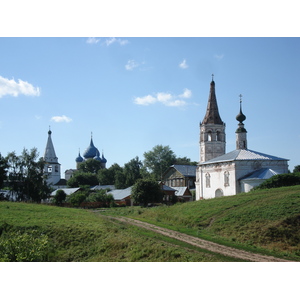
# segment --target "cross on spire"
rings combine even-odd
[[[239,95],[240,99],[240,104],[242,101],[242,94]]]
[[[212,82],[214,79],[214,74],[212,74]]]

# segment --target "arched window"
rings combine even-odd
[[[206,178],[206,188],[210,188],[210,174],[208,173],[207,172],[205,176]]]
[[[229,173],[230,172],[226,171],[224,173],[224,186],[229,186]]]
[[[208,131],[207,135],[207,139],[208,141],[212,141],[212,132],[210,131]]]
[[[56,164],[55,168],[55,172],[58,172],[58,166]]]
[[[216,134],[216,141],[221,141],[221,135],[219,131],[217,131]]]

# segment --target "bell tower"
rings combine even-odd
[[[210,84],[210,90],[207,107],[206,113],[203,120],[200,124],[200,163],[204,162],[219,156],[225,154],[226,142],[225,128],[225,124],[222,120],[219,113],[216,96],[215,89],[215,83],[213,79],[214,75],[212,75],[212,80]]]
[[[60,181],[61,177],[60,164],[58,163],[58,159],[55,153],[55,152],[51,136],[52,132],[51,133],[50,127],[48,133],[48,138],[47,142],[43,159],[44,159],[45,163],[45,167],[44,171],[47,175],[47,180],[48,184],[53,185],[54,185]]]

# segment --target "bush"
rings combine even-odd
[[[290,173],[288,174],[282,174],[276,175],[268,179],[258,186],[253,189],[253,190],[262,189],[276,188],[278,187],[287,186],[300,185],[300,173]]]
[[[3,233],[0,239],[0,261],[5,262],[39,262],[47,260],[48,248],[48,235],[40,234],[37,230],[33,230],[23,233],[19,231],[15,232]]]

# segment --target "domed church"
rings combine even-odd
[[[107,168],[106,167],[107,160],[105,158],[103,153],[102,152],[102,157],[100,157],[100,153],[99,151],[94,145],[92,135],[91,138],[90,144],[85,151],[83,155],[83,158],[80,154],[80,150],[78,156],[75,160],[76,164],[76,168],[79,169],[80,164],[85,161],[89,159],[93,159],[98,161],[101,163],[101,167],[103,168]]]
[[[273,156],[248,149],[247,140],[247,132],[244,126],[244,122],[246,118],[242,111],[242,99],[240,94],[240,110],[235,119],[239,122],[236,132],[236,149],[228,153],[225,153],[226,138],[225,135],[225,124],[222,120],[219,113],[215,91],[215,83],[213,78],[210,85],[210,90],[207,108],[205,116],[203,120],[200,124],[200,161],[196,170],[196,200],[213,198],[223,196],[235,195],[242,192],[247,192],[267,179],[277,174],[288,173],[288,159]]]

